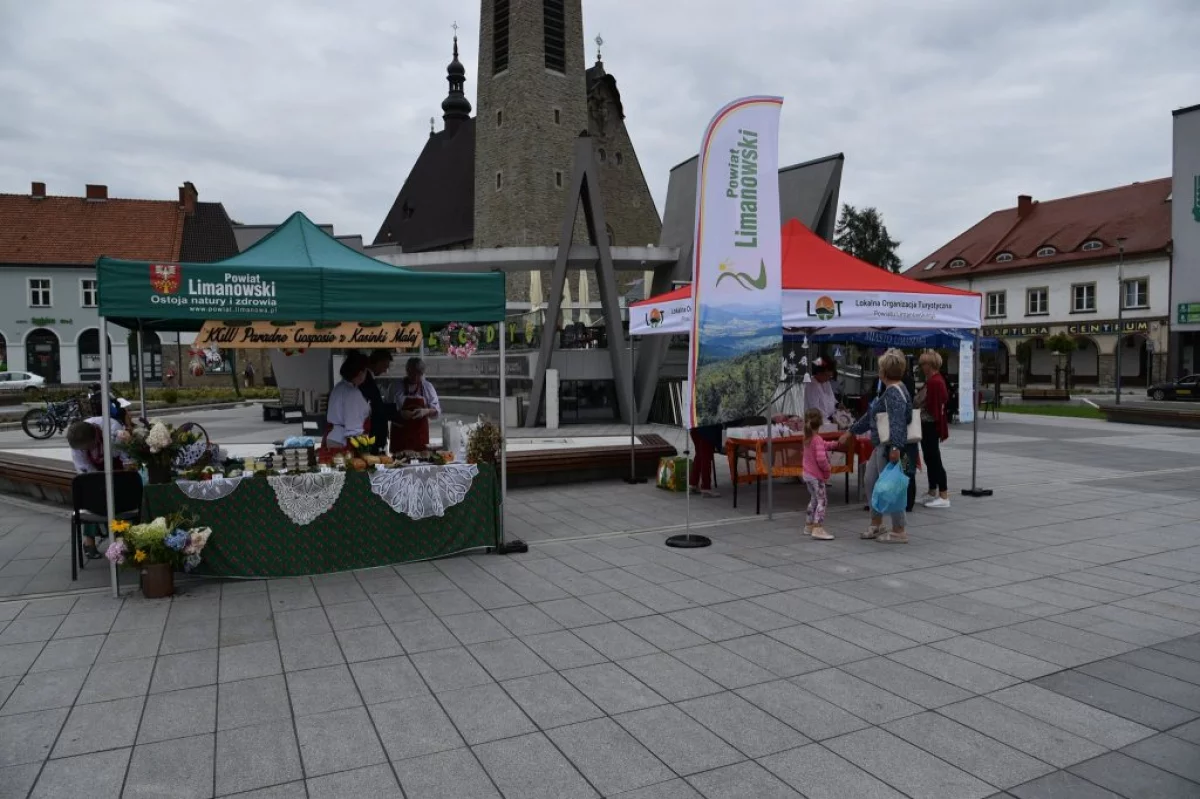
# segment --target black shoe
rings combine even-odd
[[[99,551],[95,544],[84,544],[83,549],[86,560],[96,560],[101,558],[104,556]]]

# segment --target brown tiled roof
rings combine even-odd
[[[1115,257],[1118,250],[1117,238],[1125,237],[1125,255],[1142,255],[1166,251],[1171,240],[1170,209],[1171,178],[1164,178],[1075,196],[1041,202],[1019,197],[1018,206],[994,212],[938,250],[915,263],[905,274],[910,277],[927,280],[953,279],[973,275],[1092,262]],[[1080,248],[1090,240],[1099,240],[1103,247],[1085,251]],[[1037,251],[1047,246],[1055,248],[1056,255],[1036,257]],[[1012,261],[997,262],[996,257],[1003,253],[1012,253]],[[967,264],[951,269],[948,264],[962,258]]]
[[[134,260],[178,261],[184,226],[185,213],[176,201],[113,199],[90,201],[82,197],[48,196],[36,199],[29,195],[0,194],[0,264],[94,264],[101,255]]]
[[[222,203],[197,202],[194,214],[185,218],[178,261],[188,263],[206,263],[220,261],[238,254],[239,250],[233,229],[232,222]]]

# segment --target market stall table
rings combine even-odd
[[[756,514],[761,512],[761,483],[768,475],[768,442],[763,428],[763,436],[747,437],[732,435],[727,437],[725,446],[733,492],[733,506],[737,508],[737,489],[739,484],[755,483],[756,487]],[[803,453],[804,435],[793,435],[774,436],[771,442],[773,460],[772,477],[788,477],[801,478],[803,474]],[[850,500],[850,475],[857,472],[856,460],[859,446],[858,439],[852,437],[850,447],[845,453],[845,463],[832,466],[832,474],[845,474],[845,499],[848,504]],[[844,434],[838,430],[818,434],[826,440],[837,440]],[[747,466],[746,471],[739,474],[738,468],[739,461]]]
[[[264,473],[209,481],[190,481],[146,486],[145,497],[148,519],[184,508],[197,517],[195,524],[213,529],[198,574],[229,577],[270,578],[312,575],[377,567],[444,556],[474,549],[495,547],[500,543],[499,484],[494,466],[487,464],[451,464],[443,465],[422,464],[378,471],[316,472],[268,476]]]

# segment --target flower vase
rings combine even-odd
[[[148,484],[165,484],[171,482],[171,468],[170,464],[148,463],[146,465]]]
[[[174,573],[170,564],[152,564],[141,568],[141,589],[145,598],[150,599],[169,597],[174,594]]]

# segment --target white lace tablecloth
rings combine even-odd
[[[377,471],[370,474],[371,490],[396,512],[417,520],[434,516],[442,517],[447,509],[463,501],[480,470],[473,464],[452,463],[443,466],[425,464]]]
[[[300,526],[308,525],[333,507],[342,492],[346,477],[345,472],[319,472],[269,476],[267,480],[274,492],[280,510],[294,523]]]
[[[177,480],[176,484],[185,496],[191,499],[207,501],[214,501],[230,496],[247,476],[240,476],[231,478],[214,478],[207,481]]]

